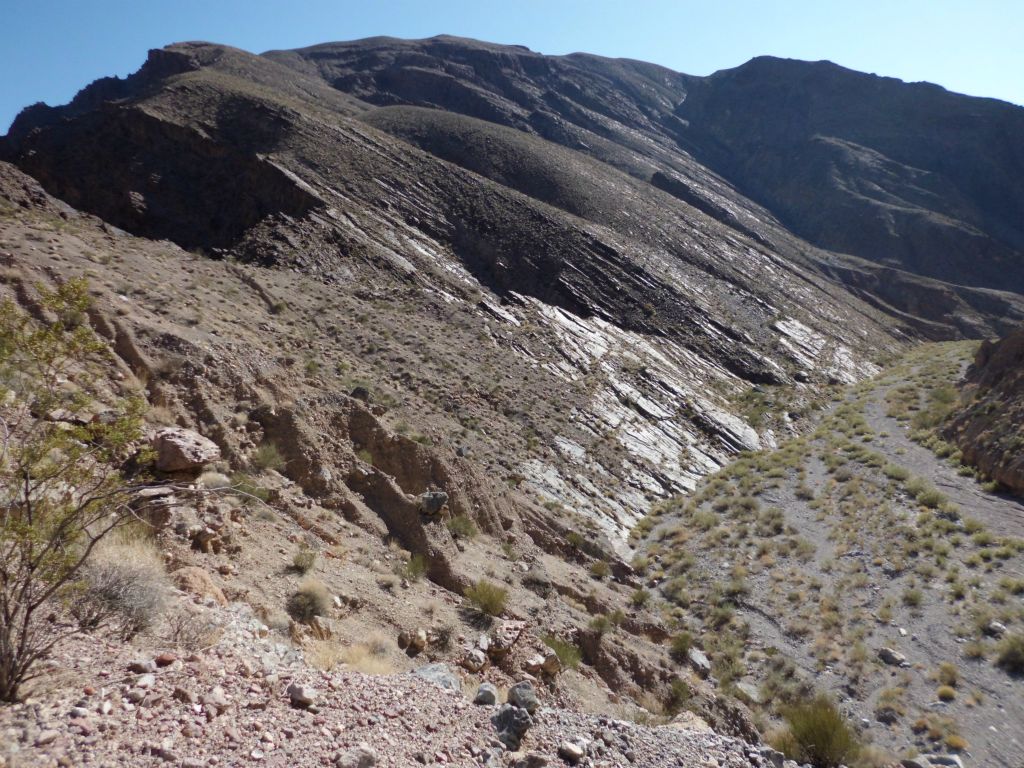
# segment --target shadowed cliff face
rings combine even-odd
[[[958,444],[966,461],[976,466],[985,474],[1018,495],[1024,495],[1024,327],[995,342],[984,342],[979,349],[972,366],[968,369],[962,395],[964,403],[946,429],[946,434]]]
[[[997,100],[966,97],[927,83],[912,84],[851,71],[827,62],[812,63],[763,57],[706,78],[688,80],[688,95],[674,112],[689,123],[685,145],[700,159],[772,211],[795,232],[818,245],[951,282],[1024,292],[1024,109]]]

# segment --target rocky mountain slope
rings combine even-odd
[[[629,762],[617,736],[602,747],[601,722],[574,720],[571,710],[684,727],[684,736],[634,735],[640,755],[663,739],[683,759],[759,764],[778,756],[690,732],[709,723],[721,736],[756,743],[782,713],[735,686],[762,683],[757,644],[739,650],[753,678],[719,672],[737,652],[701,625],[692,656],[674,642],[695,626],[673,601],[656,545],[645,538],[651,521],[739,455],[789,445],[831,411],[829,404],[921,340],[996,335],[1024,323],[1024,296],[994,289],[986,270],[1020,273],[1015,229],[981,192],[950,169],[924,169],[911,192],[903,172],[844,166],[843,174],[907,213],[883,236],[850,220],[850,204],[799,146],[787,161],[808,171],[805,187],[833,228],[863,231],[871,249],[824,238],[780,184],[779,200],[763,195],[734,158],[779,150],[734,146],[736,126],[716,112],[737,86],[724,73],[702,81],[647,64],[588,56],[546,57],[518,48],[443,37],[426,41],[368,40],[256,55],[208,43],[183,43],[153,52],[136,75],[96,81],[66,106],[27,108],[0,142],[2,293],[31,313],[37,286],[85,275],[96,300],[88,322],[116,354],[108,389],[144,391],[152,429],[174,425],[212,439],[220,458],[190,474],[189,483],[235,490],[206,504],[176,503],[157,540],[184,607],[196,599],[230,640],[188,664],[231,670],[253,651],[235,630],[255,612],[267,667],[228,699],[289,713],[288,682],[337,687],[333,671],[406,672],[434,660],[461,668],[462,686],[532,679],[552,713],[534,732],[549,754],[562,739],[582,739],[593,765]],[[148,712],[162,738],[125,748],[154,760],[179,759],[201,715],[243,707],[177,699],[169,683],[128,678],[86,705],[85,733],[57,734],[61,749],[90,749],[95,707]],[[414,745],[430,762],[522,764],[487,739],[491,726],[461,723],[450,732],[467,747],[443,754],[433,738]],[[307,551],[332,606],[312,624],[288,616],[289,601],[303,583],[294,560]],[[305,726],[290,720],[283,730],[234,738],[217,723],[216,743],[268,755]],[[72,691],[125,660],[114,643],[58,686],[63,703],[79,707]],[[52,727],[61,706],[7,723],[24,749]],[[507,590],[507,602],[492,623],[471,608],[481,581]],[[140,654],[183,645],[168,612],[159,630],[136,640]],[[879,691],[873,682],[848,695],[847,713],[868,717]],[[835,137],[910,163],[898,150],[835,128]],[[940,267],[903,252],[948,242]],[[903,751],[908,739],[898,729],[875,734],[883,747]],[[335,713],[312,723],[322,730],[356,727]],[[812,674],[814,656],[794,642],[784,647]],[[383,699],[405,696],[402,685],[366,685]],[[986,256],[972,278],[963,265],[968,247]],[[815,116],[799,139],[816,147],[819,126]],[[404,736],[389,726],[373,733],[389,746]],[[358,728],[378,726],[381,713],[362,713]],[[817,90],[786,70],[770,77]],[[309,748],[327,760],[335,753],[317,738]],[[953,112],[979,102],[949,95]],[[404,709],[392,725],[422,721]],[[285,765],[292,752],[283,747],[269,759]],[[972,738],[985,708],[962,729]]]
[[[1016,494],[1024,495],[1024,329],[994,342],[985,341],[978,350],[972,366],[968,369],[961,396],[963,402],[946,429],[947,437],[960,447],[966,459],[990,477]]]

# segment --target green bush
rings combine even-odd
[[[679,713],[690,699],[692,695],[691,687],[683,680],[676,678],[672,683],[668,693],[664,702],[664,708],[667,714],[671,715],[675,715]]]
[[[644,607],[650,602],[651,594],[649,591],[643,588],[638,588],[631,596],[631,601],[634,606],[639,607]]]
[[[557,656],[563,668],[570,669],[574,669],[578,666],[582,659],[582,653],[579,647],[552,634],[541,635],[541,639],[546,645],[552,649]]]
[[[263,443],[252,453],[251,462],[253,466],[260,470],[272,470],[279,471],[284,469],[286,463],[277,446],[272,443]]]
[[[679,662],[685,662],[688,657],[688,652],[692,645],[692,635],[687,631],[682,631],[672,637],[670,645],[670,654],[673,659]]]
[[[774,740],[773,746],[783,752],[787,757],[800,763],[808,763],[817,768],[837,768],[841,765],[852,763],[860,752],[861,746],[856,735],[832,701],[822,694],[810,702],[788,708],[783,712],[787,727],[786,731]]]
[[[36,666],[50,656],[55,644],[76,630],[55,618],[60,601],[73,601],[83,586],[75,582],[91,575],[97,605],[137,599],[137,594],[126,598],[120,592],[126,586],[121,574],[86,571],[100,542],[139,515],[131,505],[145,478],[126,474],[133,471],[128,460],[141,440],[145,400],[140,394],[107,402],[92,401],[89,391],[75,382],[99,383],[112,364],[111,352],[88,325],[89,287],[83,279],[67,279],[52,292],[37,286],[37,306],[48,319],[39,322],[8,299],[0,303],[0,464],[0,701],[15,702],[22,685],[40,674]],[[70,420],[43,418],[45,414],[80,413],[97,406],[110,412],[110,418],[77,423]],[[144,450],[134,463],[143,468],[148,459]]]
[[[428,562],[426,557],[421,554],[413,554],[404,566],[402,575],[411,582],[418,582],[426,573],[428,569]]]
[[[467,515],[456,515],[448,521],[447,526],[452,535],[457,538],[472,539],[477,535],[478,531],[474,522]]]
[[[1024,677],[1024,634],[1017,633],[1005,637],[998,646],[996,664],[1010,674]]]
[[[590,565],[590,575],[596,579],[601,580],[606,579],[610,574],[611,570],[609,565],[606,561],[598,560]]]
[[[494,617],[499,616],[504,612],[508,594],[507,590],[485,580],[481,580],[466,589],[465,596],[472,606],[481,613]]]

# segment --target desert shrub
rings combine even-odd
[[[104,544],[84,566],[71,607],[72,613],[83,629],[94,629],[103,625],[114,625],[125,639],[151,628],[164,610],[169,592],[169,582],[159,554],[151,544],[142,541],[123,540]]]
[[[910,476],[910,471],[900,465],[892,464],[886,464],[883,468],[883,473],[890,479],[902,482],[907,480]]]
[[[602,580],[608,577],[611,571],[609,564],[603,560],[598,560],[590,565],[590,575],[596,579]]]
[[[942,662],[939,667],[936,674],[937,679],[943,686],[956,686],[959,679],[959,673],[956,665],[949,662]]]
[[[919,607],[923,600],[923,592],[919,589],[912,588],[905,590],[902,596],[902,602],[909,607]]]
[[[670,647],[670,654],[672,658],[678,662],[685,662],[688,657],[688,653],[692,645],[693,638],[690,632],[686,631],[682,631],[674,635],[671,640]]]
[[[428,562],[426,557],[421,554],[412,554],[409,558],[403,565],[401,575],[411,582],[418,582],[426,573],[428,569]]]
[[[1017,633],[1006,636],[1000,643],[997,650],[996,664],[1012,675],[1024,676],[1024,634]]]
[[[578,666],[582,659],[582,653],[579,647],[552,634],[541,635],[541,639],[557,656],[563,668],[574,669]]]
[[[261,471],[270,470],[278,471],[283,470],[286,464],[285,459],[276,445],[272,443],[262,443],[253,453],[251,459],[252,465]]]
[[[211,620],[205,612],[198,612],[191,606],[163,614],[162,630],[157,633],[160,638],[171,646],[189,652],[196,652],[210,647],[216,643],[223,631],[217,623]]]
[[[311,571],[315,565],[317,557],[317,553],[309,547],[303,546],[294,554],[292,561],[292,569],[297,572],[304,575]]]
[[[808,763],[818,768],[833,768],[853,762],[861,750],[857,736],[832,701],[821,694],[813,701],[785,709],[783,714],[788,728],[773,739],[773,746],[791,759],[801,763]]]
[[[639,588],[632,593],[631,598],[631,603],[637,607],[643,607],[648,604],[651,598],[651,593],[647,590],[643,588]]]
[[[675,678],[671,684],[664,702],[664,710],[667,714],[672,715],[678,714],[684,707],[693,694],[690,687],[683,679]]]
[[[501,587],[485,580],[480,580],[466,589],[465,596],[472,606],[478,611],[489,616],[499,616],[504,612],[509,591]]]
[[[143,397],[135,396],[104,406],[113,417],[81,424],[37,417],[41,414],[78,413],[92,404],[91,398],[74,383],[102,374],[100,366],[109,363],[110,351],[85,322],[90,301],[86,281],[71,278],[52,291],[37,287],[38,303],[49,319],[39,323],[8,300],[0,303],[0,487],[3,496],[0,518],[0,701],[15,701],[22,685],[38,675],[38,663],[48,657],[57,642],[81,629],[79,623],[54,610],[62,599],[74,600],[82,587],[78,580],[101,541],[136,515],[130,506],[144,478],[128,479],[122,470],[142,434]],[[92,574],[97,584],[108,577],[96,572]],[[145,466],[145,452],[134,463]]]
[[[237,472],[232,475],[231,482],[231,489],[236,492],[241,499],[241,503],[246,506],[257,505],[263,506],[270,499],[270,494],[268,490],[254,483],[250,475],[243,472]],[[275,519],[271,511],[271,515],[270,519]]]
[[[941,701],[946,702],[953,701],[956,697],[956,691],[952,686],[946,685],[941,685],[936,692],[937,698]]]
[[[231,484],[231,478],[218,471],[204,471],[199,478],[199,484],[204,488],[210,490],[216,490],[228,488]]]
[[[447,524],[448,530],[457,538],[472,539],[477,535],[478,530],[472,519],[465,515],[456,515],[449,520]]]
[[[589,624],[590,629],[595,632],[598,636],[602,636],[613,630],[615,625],[607,615],[603,614],[598,614],[592,618]]]
[[[323,583],[313,579],[305,579],[298,589],[289,596],[286,605],[287,612],[295,620],[304,623],[310,623],[315,617],[324,616],[330,611],[332,600],[330,593]]]

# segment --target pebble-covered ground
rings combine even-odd
[[[319,672],[306,666],[299,652],[270,633],[243,605],[208,610],[220,615],[224,630],[215,647],[189,655],[105,643],[89,636],[71,641],[54,660],[54,676],[63,683],[34,700],[0,709],[0,766],[182,766],[383,766],[448,765],[725,766],[762,765],[757,748],[710,733],[667,727],[654,728],[540,706],[532,717],[533,723],[515,753],[502,745],[491,719],[501,705],[476,705],[460,691],[447,689],[414,675],[370,676],[351,671]]]

